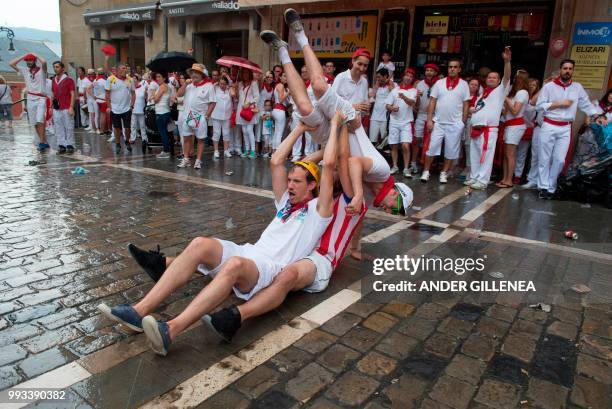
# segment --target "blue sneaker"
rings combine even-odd
[[[41,152],[43,152],[46,148],[47,150],[47,144],[41,143],[39,143],[38,146],[37,150]]]
[[[172,342],[170,337],[168,324],[163,321],[156,321],[154,317],[150,315],[147,316],[142,319],[142,325],[145,333],[151,344],[153,351],[159,355],[166,356]]]
[[[103,303],[97,307],[100,312],[107,317],[124,325],[137,332],[143,332],[142,325],[142,318],[134,309],[134,308],[127,304],[122,304],[111,308],[111,307]]]

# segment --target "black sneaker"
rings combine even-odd
[[[115,149],[115,153],[118,154],[121,152],[121,146],[120,144],[116,144]]]
[[[74,146],[70,145],[69,144],[66,148],[68,154],[72,154],[76,151],[75,150]]]
[[[132,147],[130,142],[128,142],[127,141],[126,146],[127,151],[131,153],[132,151]]]
[[[295,9],[290,8],[284,11],[284,17],[285,21],[289,27],[291,29],[295,32],[298,32],[304,30],[299,14]]]
[[[67,151],[65,146],[59,145],[57,153],[59,154],[63,154]]]
[[[277,52],[279,48],[286,47],[288,48],[288,43],[284,42],[278,35],[278,34],[273,31],[269,30],[265,30],[260,33],[260,38],[265,42],[271,46]]]
[[[551,193],[550,193],[546,190],[545,189],[541,189],[539,192],[539,196],[538,194],[539,199],[550,200],[552,197]]]
[[[235,305],[231,305],[231,306],[215,312],[211,314],[207,314],[202,317],[202,321],[218,336],[225,341],[229,343],[238,330],[241,326],[241,316],[239,310]]]
[[[147,141],[142,141],[142,153],[143,155],[146,154],[147,149],[147,145],[148,145]]]
[[[134,259],[150,277],[155,283],[159,280],[163,274],[166,268],[166,259],[160,251],[159,245],[157,246],[157,250],[151,250],[147,251],[139,248],[135,245],[130,243],[127,248]]]

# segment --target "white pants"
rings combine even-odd
[[[136,140],[138,132],[139,130],[142,140],[143,141],[147,141],[146,127],[145,122],[145,118],[144,113],[140,114],[141,113],[132,113],[131,122],[131,136],[130,138],[132,142]]]
[[[239,125],[237,125],[233,128],[231,128],[230,151],[236,153],[241,154],[242,152],[242,127]]]
[[[418,115],[415,121],[415,125],[414,134],[415,137],[421,139],[424,137],[424,133],[425,127],[427,120],[427,115]]]
[[[530,146],[530,140],[521,140],[517,148],[515,169],[514,172],[514,176],[519,178],[522,176],[526,160],[527,154],[529,150]]]
[[[53,109],[53,114],[54,132],[57,137],[57,141],[58,145],[66,147],[70,145],[73,146],[75,145],[74,129],[74,117],[70,114],[68,109],[62,110],[57,110]]]
[[[93,113],[93,119],[95,128],[99,130],[99,122],[100,124],[99,115],[99,109],[98,104],[94,101],[96,100],[87,100],[87,105],[89,113],[90,124],[91,126],[91,121],[92,115]]]
[[[541,129],[539,144],[538,189],[545,189],[552,193],[556,192],[557,180],[563,169],[567,152],[570,144],[571,130],[571,125],[559,126],[544,122]]]
[[[431,135],[429,147],[426,153],[427,156],[432,157],[440,155],[441,153],[442,142],[444,141],[444,155],[445,159],[450,160],[458,159],[460,150],[461,137],[464,127],[463,121],[458,123],[446,124],[435,123]]]
[[[88,107],[87,103],[84,100],[83,102],[79,101],[80,112],[81,120],[81,124],[86,127],[90,126],[89,119],[89,115],[85,113],[86,112],[82,109]]]
[[[248,153],[255,150],[255,143],[254,126],[256,125],[250,124],[248,125],[242,125],[242,131],[244,143],[245,152]]]
[[[489,183],[492,170],[494,157],[496,148],[496,143],[498,136],[498,128],[490,128],[489,133],[487,147],[484,158],[484,160],[481,164],[482,153],[484,141],[484,132],[477,138],[471,138],[469,151],[470,163],[470,178],[479,182],[485,185]]]
[[[369,133],[369,138],[372,143],[375,144],[387,137],[388,132],[387,131],[387,121],[370,120],[370,124]],[[378,138],[380,134],[380,139]]]
[[[528,182],[538,184],[539,156],[540,126],[535,126],[531,143],[531,159],[530,170],[528,176]]]
[[[274,122],[274,134],[272,138],[272,149],[277,149],[280,144],[282,140],[283,133],[286,125],[286,114],[284,110],[279,109],[275,109],[272,111],[272,115]]]
[[[304,155],[307,156],[314,152],[314,143],[311,135],[307,132],[305,132],[304,137],[299,137],[295,143],[293,147],[292,154],[293,158],[298,158],[302,156],[301,154],[303,142],[304,144]]]
[[[212,119],[213,131],[212,140],[217,142],[223,137],[224,142],[230,142],[230,119],[224,120]]]

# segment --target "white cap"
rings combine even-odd
[[[414,194],[413,196],[413,192],[406,184],[402,183],[395,183],[395,187],[400,195],[401,195],[404,209],[405,213],[407,214],[409,209],[412,205]]]

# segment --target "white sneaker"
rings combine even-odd
[[[488,186],[479,182],[474,182],[470,187],[475,190],[485,190],[487,187]]]
[[[420,182],[427,183],[429,181],[430,177],[430,172],[426,170],[424,170],[420,179],[422,181]]]
[[[416,163],[412,162],[409,168],[409,169],[412,174],[416,174],[418,173],[418,169]]]
[[[537,184],[534,182],[528,182],[524,184],[519,187],[524,190],[535,189],[537,188]]]
[[[98,135],[102,134],[100,133],[102,132],[98,129],[94,132]]]
[[[220,155],[218,151],[215,151],[214,154],[214,159],[219,159],[220,157]]]
[[[170,153],[168,152],[162,152],[156,156],[156,158],[161,159],[166,159],[170,158]]]
[[[448,182],[447,172],[442,171],[439,176],[439,182],[444,184]]]
[[[399,170],[400,169],[396,166],[392,166],[390,170],[390,174],[396,174]]]
[[[228,150],[224,152],[224,156],[227,158],[231,158],[232,156],[231,152]]]
[[[187,158],[183,158],[176,167],[181,168],[190,167],[191,164],[189,159]]]
[[[89,127],[84,128],[84,130],[88,132],[93,130],[92,129],[92,128],[88,126]]]
[[[412,178],[412,175],[409,169],[408,168],[404,168],[403,172],[403,176],[407,178]]]
[[[463,184],[466,186],[472,186],[475,182],[476,184],[476,180],[472,179],[470,179],[466,180]]]
[[[112,136],[106,140],[108,141],[106,142],[113,142],[115,141],[115,137],[113,136]]]
[[[202,165],[202,161],[200,160],[196,160],[194,165],[194,169],[201,169]]]
[[[248,157],[248,153],[244,152],[241,154],[240,155],[241,158],[246,158]]]

